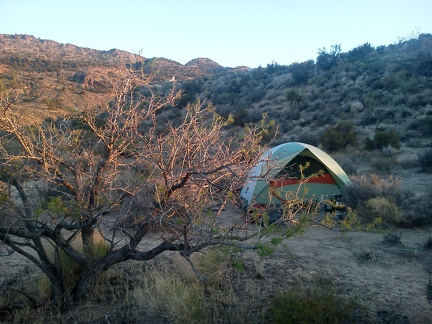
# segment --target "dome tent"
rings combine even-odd
[[[326,153],[318,148],[311,145],[297,142],[289,142],[277,146],[264,153],[257,164],[251,170],[246,182],[241,191],[241,197],[243,201],[243,207],[247,210],[249,206],[257,204],[272,205],[281,205],[290,194],[295,194],[299,189],[301,183],[300,194],[309,199],[319,200],[323,197],[327,197],[332,198],[333,195],[342,195],[345,186],[351,181],[347,175],[337,162]]]

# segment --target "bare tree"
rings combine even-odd
[[[158,120],[159,112],[174,105],[181,94],[174,89],[162,97],[154,94],[148,80],[128,69],[96,72],[97,78],[112,90],[113,100],[90,107],[80,116],[55,122],[46,122],[28,127],[19,125],[19,115],[15,109],[20,93],[20,88],[2,89],[0,119],[0,214],[0,242],[29,259],[47,275],[51,283],[51,302],[65,310],[72,299],[78,300],[84,297],[100,274],[114,265],[129,260],[149,260],[166,251],[178,251],[185,258],[207,246],[221,243],[225,238],[222,231],[215,231],[217,217],[226,203],[235,196],[258,152],[261,135],[259,129],[250,129],[243,135],[225,133],[224,128],[229,122],[216,114],[212,106],[198,102],[186,106],[182,122],[161,124]],[[79,266],[79,274],[71,286],[66,285],[61,262],[62,254],[71,259]],[[162,230],[159,245],[142,250],[140,244],[154,226]],[[100,233],[107,248],[103,254],[98,253],[96,238]],[[71,243],[79,236],[82,240],[82,250]],[[210,206],[219,206],[215,211],[205,212]]]

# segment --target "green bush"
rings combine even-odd
[[[378,149],[382,149],[382,148],[390,146],[396,149],[399,149],[401,145],[400,146],[400,141],[398,135],[393,131],[376,131],[374,137],[374,139],[372,140],[368,138],[366,141],[365,145],[365,149],[369,150]]]
[[[355,299],[351,298],[345,298],[337,295],[331,287],[323,286],[319,286],[307,289],[302,287],[288,291],[274,298],[270,303],[271,323],[344,323],[354,319],[356,311],[359,307]]]
[[[367,208],[368,201],[377,198],[384,198],[394,203],[398,207],[401,218],[397,222],[398,225],[406,227],[420,226],[427,225],[432,223],[432,189],[424,191],[421,197],[416,196],[413,192],[407,190],[399,184],[399,179],[391,176],[381,176],[376,174],[368,175],[350,175],[351,183],[345,189],[345,194],[342,201],[356,211],[359,217],[366,216],[365,220],[370,222],[374,218],[369,216]],[[372,207],[376,200],[368,205]],[[392,217],[387,218],[392,220]]]
[[[331,151],[335,151],[343,149],[349,145],[357,142],[357,136],[354,130],[354,124],[351,122],[340,122],[333,126],[328,128],[323,134],[321,140],[321,144],[325,150]]]
[[[368,200],[362,208],[360,208],[359,215],[361,219],[367,223],[372,223],[376,222],[380,218],[385,225],[398,225],[401,221],[401,214],[399,208],[394,199],[387,197],[376,197]]]
[[[432,173],[432,149],[428,149],[423,152],[418,154],[418,161],[423,172]]]
[[[391,245],[395,245],[402,244],[401,238],[402,236],[402,234],[398,232],[393,232],[385,234],[384,233],[383,239],[383,243],[386,244]]]
[[[394,157],[389,157],[383,156],[385,157],[381,157],[372,159],[370,163],[374,171],[378,173],[385,174],[391,174],[392,168],[395,166],[396,162],[396,158]]]

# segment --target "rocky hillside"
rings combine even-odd
[[[194,96],[214,103],[219,113],[226,116],[233,114],[235,124],[241,127],[248,123],[256,123],[265,113],[279,125],[279,135],[276,141],[281,142],[296,140],[320,145],[323,136],[331,128],[337,129],[344,125],[352,125],[357,136],[357,145],[362,146],[365,139],[373,137],[376,131],[395,132],[403,143],[416,146],[427,146],[431,144],[432,130],[432,34],[422,34],[417,38],[386,46],[373,47],[368,43],[359,46],[348,52],[342,52],[340,46],[335,45],[328,51],[323,50],[319,52],[316,61],[308,61],[285,66],[274,63],[262,68],[240,71],[209,79],[184,82],[186,93],[190,98]],[[191,83],[200,84],[200,87],[190,87]]]
[[[61,44],[54,41],[41,39],[26,35],[10,35],[0,34],[0,80],[7,81],[15,80],[26,84],[27,91],[21,107],[24,113],[22,122],[26,123],[43,120],[48,117],[58,117],[66,114],[78,112],[85,108],[88,102],[93,102],[106,95],[92,72],[96,69],[100,70],[126,65],[143,71],[152,75],[155,82],[162,83],[172,80],[180,81],[212,76],[227,73],[237,69],[225,68],[209,59],[196,59],[185,65],[165,58],[148,58],[116,49],[101,51],[80,47],[70,44]]]
[[[29,86],[21,108],[25,112],[23,119],[33,122],[48,117],[57,117],[84,109],[88,103],[106,95],[92,74],[93,70],[113,67],[125,64],[153,75],[155,84],[162,91],[169,88],[174,80],[184,92],[183,98],[179,101],[177,110],[164,112],[166,118],[175,118],[187,103],[197,99],[214,104],[221,115],[234,117],[234,127],[243,127],[248,123],[259,122],[264,113],[279,126],[276,142],[297,140],[321,146],[329,132],[353,127],[357,141],[327,145],[329,150],[343,148],[353,144],[361,146],[367,138],[372,138],[377,131],[397,133],[398,139],[409,146],[426,147],[430,145],[432,134],[432,34],[422,34],[417,37],[387,46],[372,47],[368,42],[344,53],[339,45],[333,45],[330,50],[319,50],[316,61],[306,61],[285,66],[274,63],[255,69],[240,67],[233,69],[225,68],[207,58],[197,58],[184,65],[165,58],[148,58],[119,50],[99,51],[37,38],[26,35],[0,35],[0,80],[20,80]]]

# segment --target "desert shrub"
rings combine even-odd
[[[383,239],[383,243],[386,244],[391,245],[395,245],[402,244],[401,238],[402,236],[403,235],[399,232],[392,232],[384,234]]]
[[[398,135],[393,131],[376,131],[373,140],[369,139],[370,138],[366,139],[365,145],[365,149],[370,150],[377,149],[381,149],[381,148],[390,146],[396,148],[394,149],[399,149],[401,145],[400,146],[400,141]]]
[[[346,188],[344,197],[344,201],[353,208],[357,208],[362,205],[363,205],[370,199],[380,197],[391,197],[398,202],[402,199],[400,198],[404,193],[399,184],[399,180],[397,178],[390,176],[382,177],[377,174],[372,174],[368,175],[365,174],[361,175],[354,175],[350,176],[351,182]]]
[[[374,252],[367,248],[364,248],[358,256],[360,261],[364,262],[373,263],[377,260],[378,255]]]
[[[358,304],[354,298],[345,298],[336,294],[333,288],[325,286],[314,286],[310,288],[300,287],[287,291],[274,298],[270,304],[270,318],[272,323],[344,323],[354,319],[356,311],[359,307]]]
[[[364,60],[368,54],[374,51],[374,47],[369,43],[364,43],[364,44],[357,47],[353,49],[348,52],[348,60],[351,61]]]
[[[332,155],[332,156],[335,160],[342,168],[348,175],[355,175],[357,172],[357,167],[359,163],[358,162],[361,158],[358,153],[354,152],[349,152],[347,153],[336,153]]]
[[[202,254],[197,254],[193,256],[195,267],[199,274],[204,277],[207,283],[216,283],[225,280],[230,270],[231,266],[235,261],[235,253],[231,253],[232,251],[225,250],[219,249],[210,249]]]
[[[375,223],[379,218],[386,225],[396,225],[400,223],[401,219],[401,214],[399,208],[394,199],[386,197],[378,197],[367,200],[365,204],[359,210],[359,216],[366,224]]]
[[[424,242],[423,247],[426,249],[432,249],[432,236],[428,236],[430,237]]]
[[[384,157],[380,157],[372,159],[370,163],[373,170],[378,173],[386,174],[390,174],[392,170],[392,169],[396,162],[396,158],[395,157],[391,157],[383,156]]]
[[[329,127],[323,134],[321,138],[321,143],[324,149],[331,151],[335,151],[343,149],[349,145],[357,142],[357,136],[354,130],[354,124],[351,122],[340,122],[333,126]]]
[[[430,189],[416,194],[414,192],[404,191],[402,195],[399,197],[398,204],[400,208],[402,216],[401,222],[401,226],[407,227],[420,226],[428,225],[432,223],[432,188],[428,188]]]
[[[300,133],[298,137],[298,141],[316,146],[318,146],[320,141],[319,135],[315,133],[310,131],[304,131]]]
[[[314,72],[314,62],[311,60],[301,63],[293,63],[289,68],[291,69],[292,77],[292,85],[295,86],[306,85],[309,79],[313,76]]]
[[[397,222],[398,225],[406,227],[421,226],[432,223],[432,189],[422,193],[422,196],[416,196],[415,193],[404,189],[399,183],[398,179],[389,175],[385,177],[380,176],[376,174],[370,175],[350,175],[351,182],[346,188],[343,202],[359,212],[357,213],[363,215],[368,211],[365,208],[367,202],[374,198],[384,198],[395,203],[399,210],[400,218]],[[393,219],[390,216],[389,220]]]
[[[431,173],[432,171],[432,149],[428,149],[423,152],[418,154],[418,161],[423,172]]]
[[[140,277],[140,281],[133,293],[137,308],[144,310],[147,318],[154,319],[153,322],[182,323],[191,323],[220,322],[222,318],[229,318],[236,323],[239,319],[233,309],[234,309],[238,302],[237,298],[231,285],[231,280],[219,281],[217,285],[207,286],[195,278],[186,280],[178,273],[172,270],[172,268],[159,261],[159,263],[149,267],[144,275]],[[219,309],[222,304],[224,309]]]
[[[411,120],[408,125],[408,130],[413,130],[417,131],[423,136],[428,137],[432,136],[432,117],[430,116],[426,116],[420,118]]]

